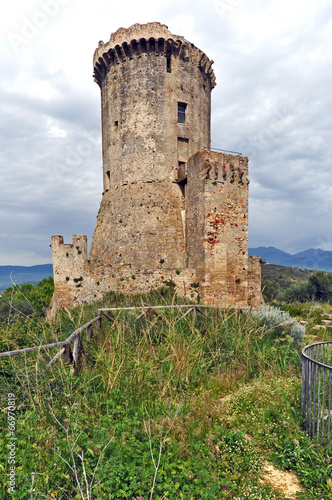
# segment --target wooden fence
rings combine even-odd
[[[113,323],[117,321],[109,315],[108,312],[135,311],[140,312],[135,321],[139,321],[145,317],[150,320],[153,315],[163,322],[164,318],[155,310],[172,309],[182,309],[186,308],[188,309],[177,321],[181,320],[191,313],[195,320],[197,313],[205,316],[202,309],[206,308],[213,309],[221,309],[215,306],[197,305],[190,304],[190,305],[154,306],[133,307],[111,308],[103,308],[98,310],[98,315],[94,318],[77,329],[64,341],[58,342],[0,353],[0,358],[19,354],[23,354],[35,351],[40,351],[44,349],[61,348],[48,364],[44,373],[60,359],[63,355],[71,362],[73,375],[77,371],[79,357],[81,351],[82,335],[85,330],[87,339],[91,339],[93,335],[93,325],[100,329],[102,325],[102,317]],[[73,349],[70,348],[73,342]]]

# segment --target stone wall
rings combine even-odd
[[[249,306],[255,309],[259,309],[259,308],[264,302],[262,295],[261,288],[261,258],[256,256],[249,256],[248,281],[248,306]]]
[[[127,30],[120,28],[106,44],[100,43],[94,57],[95,78],[101,88],[103,151],[104,192],[91,247],[89,259],[92,265],[117,270],[132,266],[142,271],[146,269],[163,272],[186,267],[186,257],[183,214],[184,206],[183,194],[177,182],[179,165],[185,163],[197,150],[210,146],[210,125],[211,91],[216,81],[209,60],[204,53],[181,37],[172,34],[165,25],[150,22],[146,25],[135,25]],[[178,107],[181,103],[185,108],[183,119],[179,120]]]
[[[187,237],[187,246],[189,258],[189,266],[196,269],[199,286],[199,292],[205,303],[228,307],[247,307],[248,280],[248,161],[246,157],[228,155],[210,151],[199,151],[188,161],[188,177],[186,205]]]
[[[52,300],[51,308],[55,310],[59,308],[67,307],[77,301],[81,303],[81,289],[85,273],[84,269],[87,259],[87,237],[84,235],[74,235],[72,239],[72,244],[64,244],[63,236],[56,235],[51,237],[51,244],[53,264],[54,286],[54,294]]]

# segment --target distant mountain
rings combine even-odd
[[[0,266],[0,293],[7,288],[12,286],[13,282],[16,284],[28,283],[35,284],[42,280],[42,279],[53,275],[53,268],[52,264],[43,264],[45,265],[25,266]]]
[[[249,255],[253,255],[260,256],[265,261],[271,263],[285,266],[302,268],[307,269],[314,269],[332,272],[332,251],[325,251],[321,249],[310,249],[297,253],[293,255],[273,247],[259,247],[257,248],[249,248]]]
[[[249,255],[256,256],[260,256],[264,260],[271,263],[283,265],[287,266],[286,262],[288,261],[291,255],[285,252],[274,247],[260,247],[256,248],[249,248]]]

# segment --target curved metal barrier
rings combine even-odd
[[[308,436],[324,445],[330,445],[331,419],[332,415],[331,406],[332,372],[332,342],[320,342],[305,347],[302,351],[302,408],[305,425],[305,429]]]

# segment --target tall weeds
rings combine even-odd
[[[92,340],[83,339],[83,352],[79,373],[73,377],[65,360],[61,360],[45,373],[45,365],[54,355],[54,351],[32,353],[10,359],[12,377],[2,378],[1,397],[4,405],[7,391],[16,392],[19,403],[17,413],[18,459],[22,472],[18,479],[18,486],[24,498],[74,498],[85,500],[92,498],[145,498],[227,498],[227,491],[214,463],[216,441],[210,435],[215,425],[207,407],[192,404],[194,397],[211,392],[223,398],[239,381],[249,381],[266,372],[280,374],[299,368],[298,350],[290,337],[277,337],[249,313],[241,314],[234,311],[204,310],[204,315],[181,317],[184,312],[175,307],[162,311],[163,320],[153,315],[136,321],[137,314],[130,312],[113,312],[114,323],[104,322],[101,330],[96,330]],[[59,315],[52,325],[44,323],[35,338],[38,342],[53,338],[64,340],[75,327],[96,315],[96,305]],[[111,305],[128,305],[127,298],[121,299],[113,295]],[[169,297],[154,295],[153,302],[171,302]],[[6,448],[1,448],[0,463],[6,463]],[[135,299],[138,307],[146,300],[140,297]]]

